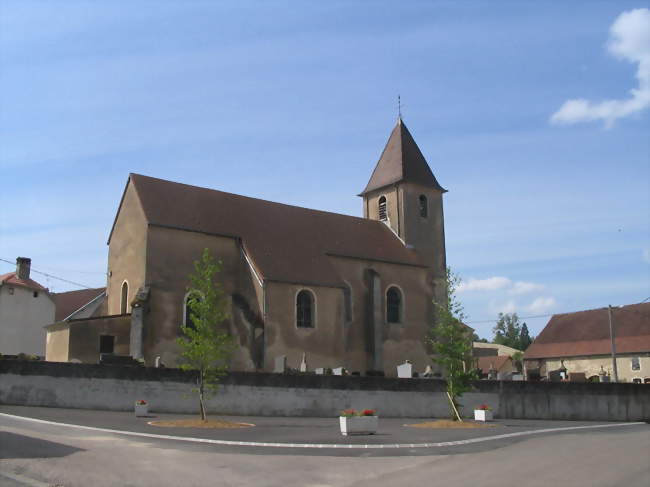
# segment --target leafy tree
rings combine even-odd
[[[472,348],[471,344],[472,336],[469,328],[462,322],[466,318],[463,307],[456,297],[455,292],[461,281],[448,267],[447,272],[447,298],[446,303],[440,304],[433,301],[436,309],[435,324],[430,333],[429,342],[435,355],[433,361],[443,366],[446,374],[447,394],[450,405],[452,419],[462,421],[459,411],[461,407],[457,400],[464,394],[472,389],[472,381],[478,378],[476,371],[470,368]]]
[[[512,357],[511,357],[515,366],[517,370],[517,371],[521,373],[523,369],[523,352],[519,351],[518,351],[514,353],[513,353]]]
[[[520,342],[521,326],[519,319],[516,313],[499,313],[497,323],[493,329],[494,335],[493,343],[505,345],[514,348],[519,349]]]
[[[224,326],[224,322],[228,317],[227,302],[220,284],[215,281],[215,276],[221,269],[221,262],[215,262],[206,247],[203,252],[200,260],[194,262],[195,272],[188,276],[188,303],[190,322],[181,327],[183,336],[177,340],[182,349],[183,362],[180,366],[182,370],[194,370],[198,372],[197,385],[193,392],[198,392],[201,420],[206,421],[205,399],[217,391],[219,378],[226,373],[232,348],[231,339]]]
[[[475,332],[473,332],[472,335],[472,341],[474,342],[485,343],[489,343],[487,339],[479,337],[479,335]]]
[[[520,335],[520,341],[518,349],[524,351],[530,346],[533,340],[531,337],[526,323],[524,322],[522,325]]]

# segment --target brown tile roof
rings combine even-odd
[[[30,278],[26,279],[22,279],[18,278],[15,272],[11,272],[1,275],[0,276],[0,285],[4,284],[9,285],[13,285],[25,287],[36,290],[47,291],[45,287]]]
[[[481,370],[483,374],[488,374],[491,366],[493,367],[496,372],[500,371],[503,366],[508,363],[512,359],[508,356],[502,356],[491,356],[479,357],[478,362],[478,366]]]
[[[90,302],[104,292],[106,288],[96,288],[92,289],[85,289],[60,293],[54,293],[52,294],[55,304],[55,322],[58,322],[66,318]]]
[[[134,186],[149,224],[211,234],[241,238],[246,251],[263,279],[276,281],[339,287],[343,284],[327,255],[333,255],[389,262],[408,265],[424,266],[415,251],[406,247],[385,224],[378,221],[287,205],[135,174],[130,174],[130,181]]]
[[[572,313],[562,314],[552,316],[545,328],[525,352],[524,359],[532,359],[555,357],[586,356],[593,355],[606,355],[611,353],[611,346],[609,330],[608,308],[596,309]],[[650,352],[650,303],[640,303],[612,309],[615,331],[617,353]]]
[[[367,185],[361,195],[386,186],[402,181],[413,182],[442,191],[446,191],[440,186],[416,143],[400,117],[392,132]]]

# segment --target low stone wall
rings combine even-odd
[[[433,379],[403,379],[376,377],[295,375],[259,373],[231,373],[223,378],[220,390],[209,402],[209,410],[213,413],[261,416],[335,416],[343,408],[374,408],[384,417],[448,417],[448,408],[444,381]],[[160,369],[139,367],[0,360],[0,404],[115,410],[132,410],[135,399],[147,399],[152,412],[194,413],[198,411],[197,401],[191,391],[197,375],[175,369]],[[465,394],[462,399],[466,414],[470,414],[475,405],[486,403],[493,407],[497,418],[620,421],[650,420],[650,386],[633,384],[553,383],[477,381],[473,392]]]

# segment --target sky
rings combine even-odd
[[[132,172],[310,208],[362,216],[360,197],[397,118],[397,95],[401,95],[403,119],[445,189],[445,226],[448,264],[463,280],[457,294],[476,333],[490,339],[498,312],[518,312],[536,336],[552,314],[644,301],[650,294],[650,13],[640,1],[436,2],[357,1],[231,2],[187,1],[39,2],[3,0],[0,4],[0,257],[0,273],[13,271],[16,256],[31,257],[32,269],[95,288],[105,284],[108,236],[128,174]],[[76,285],[39,274],[32,276],[55,292],[79,289]]]

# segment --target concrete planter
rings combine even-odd
[[[134,407],[135,407],[135,416],[138,417],[144,417],[148,416],[148,404],[138,404],[136,403]]]
[[[492,421],[493,419],[493,411],[489,410],[474,410],[474,419],[477,421]]]
[[[378,428],[378,416],[356,416],[348,417],[340,416],[340,427],[342,435],[368,435],[375,434]]]

